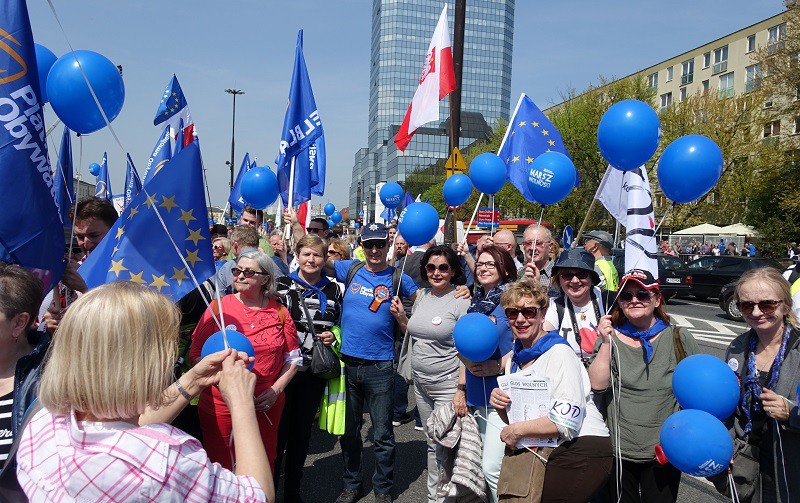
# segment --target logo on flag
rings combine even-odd
[[[171,158],[170,126],[166,126],[162,134],[156,144],[148,160],[145,170],[143,183],[147,185],[152,178],[168,163]]]

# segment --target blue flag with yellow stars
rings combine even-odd
[[[149,286],[177,301],[195,288],[192,274],[199,284],[212,276],[215,270],[207,218],[208,212],[205,200],[199,147],[192,142],[170,161],[170,172],[158,173],[133,200],[98,246],[91,252],[78,271],[90,288],[118,280],[126,280]]]
[[[176,115],[180,114],[182,115],[187,108],[188,104],[177,78],[174,73],[172,78],[168,84],[163,94],[153,122],[156,126]]]
[[[521,96],[514,114],[510,122],[502,145],[498,154],[506,164],[507,170],[507,180],[514,185],[529,202],[536,202],[528,188],[529,166],[537,156],[545,152],[559,152],[569,156],[559,132],[552,123],[541,111],[529,97],[523,93]]]

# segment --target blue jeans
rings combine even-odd
[[[392,490],[395,453],[395,439],[392,425],[394,378],[393,360],[387,360],[356,364],[346,364],[346,403],[345,432],[340,441],[344,465],[343,481],[345,488],[361,490],[362,448],[361,431],[364,406],[366,404],[373,427],[373,443],[376,462],[376,469],[373,478],[373,490],[379,494],[390,494]]]

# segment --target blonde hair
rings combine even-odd
[[[795,327],[799,325],[798,320],[793,311],[793,304],[791,290],[791,286],[779,270],[772,267],[759,267],[761,268],[751,269],[742,274],[742,275],[736,283],[733,297],[735,302],[739,302],[739,294],[741,286],[747,282],[754,281],[760,284],[766,284],[772,287],[777,293],[779,298],[774,300],[780,300],[785,308],[786,315],[789,324]]]
[[[219,237],[215,239],[214,239],[212,243],[212,244],[218,242],[219,242],[223,249],[226,255],[230,253],[231,247],[231,240],[225,237]]]
[[[549,306],[549,296],[547,287],[528,279],[523,279],[510,284],[503,293],[501,297],[500,304],[503,309],[516,305],[525,297],[530,298],[541,309],[546,311]]]
[[[39,399],[48,410],[57,414],[68,414],[71,410],[88,413],[99,419],[126,419],[138,416],[149,406],[158,408],[163,402],[163,392],[174,380],[173,365],[177,356],[180,313],[177,307],[166,297],[148,288],[129,282],[120,281],[97,287],[81,297],[66,311],[49,350],[40,383]]]
[[[313,248],[321,253],[323,257],[326,257],[328,244],[325,239],[313,233],[310,233],[303,236],[295,245],[295,252],[298,257],[302,249],[306,247],[310,247]]]
[[[351,259],[351,250],[349,246],[343,241],[339,239],[332,239],[329,241],[328,248],[332,247],[339,253],[343,260],[347,260]]]

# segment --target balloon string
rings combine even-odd
[[[407,260],[405,256],[401,268],[401,274],[398,283],[397,291],[395,292],[395,296],[398,296],[401,289],[402,279],[404,272],[404,268],[406,264]],[[396,240],[397,233],[395,234],[395,238]]]
[[[494,227],[495,219],[494,221],[495,211],[495,197],[493,194],[489,196],[491,207],[491,215],[490,232],[490,236],[494,237],[493,236],[494,232]]]
[[[541,210],[539,219],[538,220],[531,253],[531,258],[530,260],[532,264],[534,262],[534,258],[536,251],[536,247],[538,238],[538,234],[541,227],[541,223],[543,216],[545,206],[543,205]]]
[[[481,202],[484,195],[485,194],[481,193],[472,215],[469,221],[463,238],[461,242],[461,246],[466,243],[469,232],[476,215]],[[476,227],[477,229],[477,222]]]

